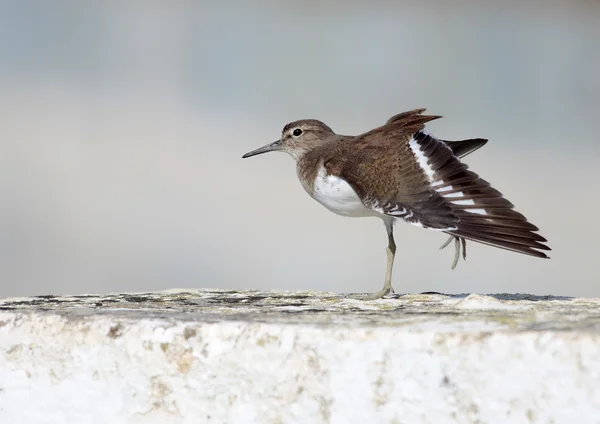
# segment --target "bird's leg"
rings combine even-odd
[[[384,285],[381,291],[367,295],[364,300],[376,300],[382,298],[390,293],[393,293],[394,291],[391,284],[392,272],[396,249],[396,247],[393,235],[393,220],[389,219],[384,221],[388,237],[387,258],[387,263],[385,280]]]

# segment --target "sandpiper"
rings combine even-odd
[[[426,109],[416,109],[393,116],[384,125],[357,136],[338,135],[323,122],[312,119],[296,121],[285,125],[279,140],[245,154],[244,158],[272,151],[281,151],[289,154],[297,161],[297,173],[301,183],[310,196],[334,213],[350,217],[378,217],[383,220],[388,238],[386,275],[382,290],[366,296],[367,300],[379,299],[393,292],[391,281],[396,246],[393,235],[393,224],[399,219],[416,226],[449,234],[450,238],[441,248],[454,239],[456,252],[452,268],[456,266],[462,244],[463,256],[466,260],[466,240],[473,241],[541,258],[548,258],[542,251],[551,249],[544,244],[547,240],[536,232],[538,228],[513,209],[513,204],[460,161],[461,158],[483,146],[487,139],[474,139],[451,141],[438,139],[424,130],[425,123],[442,117],[423,114]]]

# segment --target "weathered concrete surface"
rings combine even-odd
[[[373,302],[363,302],[325,293],[286,293],[207,291],[174,291],[158,293],[6,299],[0,302],[0,423],[330,423],[600,423],[600,300],[510,295],[477,296],[428,294],[410,295]]]

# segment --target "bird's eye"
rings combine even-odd
[[[296,128],[295,130],[294,128],[293,134],[292,132],[293,136],[297,137],[301,135],[302,134],[302,130],[300,128]]]

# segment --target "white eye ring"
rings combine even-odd
[[[296,128],[292,131],[292,135],[295,137],[297,137],[301,135],[302,133],[302,129],[298,128]]]

